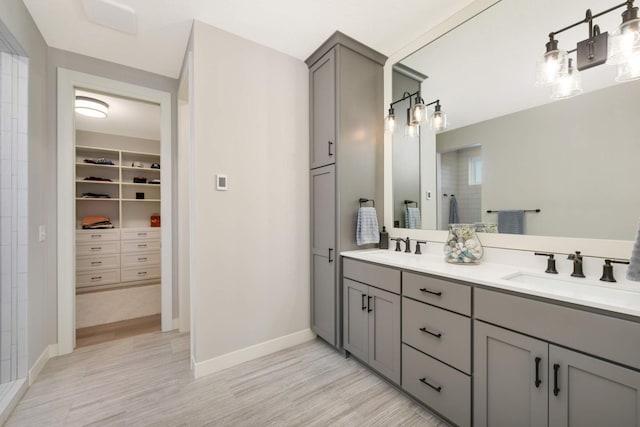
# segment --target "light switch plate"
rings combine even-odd
[[[44,242],[46,238],[46,230],[45,225],[39,225],[38,232],[39,230],[38,237],[38,241],[40,242]]]
[[[223,174],[217,174],[216,177],[216,189],[219,191],[227,191],[228,189],[228,179],[227,175]]]

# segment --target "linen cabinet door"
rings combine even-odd
[[[335,167],[331,165],[311,171],[311,295],[311,326],[313,331],[331,344],[336,346],[336,314],[335,225]]]
[[[549,427],[599,427],[603,426],[634,427],[640,425],[640,373],[608,362],[566,349],[550,345],[549,362],[550,393],[549,398]]]
[[[336,153],[336,70],[335,48],[325,54],[310,70],[311,119],[311,137],[310,168],[314,168],[335,163]]]
[[[474,426],[479,427],[505,427],[522,426],[541,427],[547,425],[549,383],[547,379],[548,343],[480,322],[475,321],[474,382]]]
[[[400,385],[400,370],[401,362],[400,358],[401,338],[401,321],[400,296],[374,287],[369,287],[367,301],[369,313],[369,342],[368,361],[369,365],[395,383]]]
[[[343,341],[344,349],[348,351],[356,357],[364,362],[368,362],[368,327],[369,309],[367,304],[368,300],[368,286],[345,278],[343,282],[343,288],[344,296],[343,300],[344,308],[344,332]]]

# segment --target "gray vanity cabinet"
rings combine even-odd
[[[330,164],[335,163],[336,119],[336,87],[335,83],[336,73],[336,64],[335,51],[331,50],[310,68],[310,84],[311,90],[310,94],[311,110],[312,117],[310,123],[311,129],[310,162],[311,168],[319,167]]]
[[[333,164],[322,168],[311,170],[311,192],[312,196],[311,205],[311,278],[313,285],[311,295],[311,327],[314,332],[330,343],[335,343],[336,337],[336,298],[335,223],[335,169]]]
[[[481,322],[475,321],[474,378],[474,425],[478,427],[509,427],[523,425],[534,427],[543,427],[547,425],[548,403],[548,383],[547,378],[548,356],[548,343]]]
[[[400,271],[348,259],[344,261],[343,297],[344,307],[344,349],[395,383],[400,385],[400,347],[401,335]]]
[[[342,296],[340,251],[356,249],[356,221],[360,198],[375,200],[379,224],[383,224],[383,110],[383,66],[387,57],[337,31],[307,59],[310,84],[310,124],[309,141],[311,180],[311,322],[312,330],[333,346],[342,347]],[[323,171],[331,167],[332,178],[325,177]],[[331,193],[328,186],[332,182]]]

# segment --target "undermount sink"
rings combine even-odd
[[[601,303],[615,300],[617,304],[627,305],[636,307],[640,306],[640,292],[636,292],[614,288],[615,284],[608,284],[591,283],[588,279],[553,277],[550,275],[540,275],[532,273],[526,273],[520,272],[503,277],[504,280],[514,282],[523,287],[533,290],[552,293],[556,295],[587,300]]]

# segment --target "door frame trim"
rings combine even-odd
[[[160,104],[161,120],[160,154],[162,159],[172,159],[171,93],[67,69],[57,68],[57,241],[58,351],[60,355],[72,352],[75,346],[75,202],[75,133],[74,92],[76,87],[103,92]],[[161,204],[161,215],[163,222],[161,229],[161,239],[163,243],[161,250],[161,331],[173,330],[172,258],[172,161],[163,161],[161,172],[161,199],[166,202]]]

